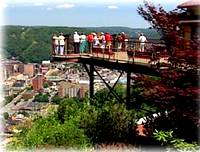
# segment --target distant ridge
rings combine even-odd
[[[50,59],[51,55],[51,38],[53,33],[58,33],[62,32],[65,34],[72,34],[74,31],[81,32],[88,34],[91,32],[109,32],[112,34],[116,34],[122,32],[123,32],[127,33],[129,37],[139,38],[138,37],[138,33],[142,32],[143,33],[150,39],[159,39],[160,37],[158,33],[153,29],[145,29],[116,26],[102,27],[75,27],[53,26],[25,26],[21,25],[17,26],[11,25],[2,26],[4,27],[5,34],[4,37],[5,42],[4,47],[4,51],[3,53],[6,58],[9,58],[13,56],[17,57],[20,60],[24,62],[41,62],[42,60],[46,60]]]

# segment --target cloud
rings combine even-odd
[[[7,4],[3,3],[2,8],[7,8],[9,6]]]
[[[112,5],[111,5],[106,8],[113,9],[118,9],[118,6]]]
[[[56,6],[56,8],[71,8],[75,6],[74,4],[68,3],[64,3],[66,4],[61,4]]]
[[[53,8],[49,7],[45,10],[51,11],[49,10],[53,10]]]
[[[34,3],[34,6],[43,6],[44,4],[45,3],[36,2],[38,3]]]

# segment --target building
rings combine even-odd
[[[32,80],[32,86],[34,91],[39,91],[43,90],[44,76],[41,74],[37,74]]]
[[[181,30],[183,30],[183,37],[185,41],[185,45],[184,48],[186,48],[190,47],[191,40],[194,40],[199,39],[200,41],[200,1],[198,0],[190,0],[188,1],[183,3],[177,6],[178,8],[182,9],[186,9],[186,11],[180,15],[180,22],[179,22],[181,26]],[[198,51],[199,48],[197,48]],[[198,47],[200,46],[196,46]]]
[[[22,64],[21,62],[17,60],[13,60],[3,59],[2,61],[1,59],[2,71],[2,79],[5,80],[10,77],[13,73],[18,72],[19,72],[18,68],[20,64]]]
[[[33,77],[35,74],[35,64],[24,64],[24,74],[28,75],[29,77]]]
[[[41,72],[42,74],[46,74],[48,72],[49,68],[48,66],[42,66],[41,68]]]
[[[81,98],[85,97],[87,91],[89,90],[88,85],[79,85],[73,84],[66,82],[61,82],[61,83],[58,89],[58,96],[62,98],[67,97],[76,97]]]
[[[42,61],[41,72],[41,73],[46,74],[51,67],[51,63],[48,59],[48,61]]]

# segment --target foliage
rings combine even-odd
[[[5,96],[5,101],[4,105],[5,105],[11,102],[15,97],[15,95],[11,95],[9,96]]]
[[[52,97],[51,102],[56,103],[54,104],[59,104],[61,102],[62,98],[61,98],[57,95],[56,95]]]
[[[33,89],[32,86],[28,86],[27,85],[26,90],[28,90],[28,91]]]
[[[107,102],[103,105],[102,110],[99,111],[97,120],[96,125],[96,132],[93,133],[96,138],[96,139],[93,138],[95,142],[99,143],[106,142],[127,141],[131,142],[131,139],[128,138],[132,136],[132,139],[134,136],[132,128],[134,127],[134,122],[136,118],[134,120],[134,116],[131,110],[127,110],[125,104],[115,103],[108,101],[110,102]]]
[[[148,117],[147,121],[145,125],[147,129],[149,134],[152,135],[152,131],[156,129],[161,130],[166,130],[173,129],[173,130],[177,137],[186,139],[188,141],[197,141],[197,133],[198,127],[196,123],[198,122],[198,108],[196,98],[196,94],[190,91],[190,88],[185,87],[182,82],[183,88],[179,85],[175,85],[178,81],[174,81],[174,84],[172,86],[167,84],[169,79],[164,81],[163,79],[156,81],[154,81],[145,76],[141,77],[134,78],[133,93],[135,100],[132,104],[132,106],[142,112],[136,114],[139,115],[139,114],[143,115],[142,117],[154,114],[155,113],[161,113],[157,118],[152,117]]]
[[[57,114],[58,118],[61,122],[62,123],[63,123],[67,120],[71,120],[69,119],[76,117],[78,115],[79,109],[79,105],[76,98],[69,98],[61,101],[57,110]]]
[[[169,59],[170,64],[175,67],[182,65],[181,66],[187,69],[188,67],[197,68],[199,64],[198,61],[200,57],[200,54],[198,50],[198,46],[200,45],[200,41],[193,35],[193,39],[192,40],[185,40],[183,37],[183,29],[181,28],[179,20],[180,20],[180,15],[188,13],[184,10],[175,9],[173,10],[168,12],[164,10],[165,9],[161,6],[155,7],[152,3],[145,1],[144,6],[140,5],[137,10],[140,15],[147,21],[149,22],[151,26],[159,32],[160,32],[162,36],[161,39],[165,42],[167,51],[170,56]],[[189,41],[190,45],[189,45],[186,50],[184,47],[186,43],[189,43],[186,41]]]
[[[46,81],[43,85],[44,88],[48,88],[49,86],[49,85]]]
[[[114,101],[114,97],[108,99],[104,101],[99,101],[99,96],[101,93],[104,94],[108,91],[106,90],[101,91],[96,93],[94,101],[90,101],[90,99],[86,98],[85,97],[82,101],[75,98],[70,98],[62,100],[59,104],[59,106],[57,110],[57,114],[58,118],[59,119],[61,124],[63,124],[67,121],[72,120],[72,119],[79,124],[82,129],[84,129],[85,134],[90,138],[93,143],[105,142],[118,141],[123,141],[128,140],[128,138],[132,135],[134,135],[133,132],[132,128],[134,127],[134,123],[136,118],[133,110],[128,110],[126,109],[126,105],[123,103],[118,103],[118,101]],[[124,88],[123,90],[119,90],[117,91],[124,92]],[[119,86],[115,88],[120,88],[120,86]]]
[[[28,112],[24,111],[20,111],[17,113],[24,115],[25,117],[29,117],[30,115]]]
[[[9,113],[8,112],[4,112],[3,115],[3,116],[6,121],[9,117]]]
[[[162,143],[162,145],[172,146],[174,148],[178,151],[197,151],[198,147],[196,143],[191,143],[193,144],[185,142],[184,139],[180,139],[173,137],[173,133],[172,129],[171,131],[164,131],[160,130],[162,131],[154,130],[156,131],[152,134],[154,134],[154,138]]]
[[[48,94],[46,94],[38,93],[40,94],[36,95],[34,101],[41,102],[48,102],[49,101]]]
[[[153,28],[154,28],[162,34],[162,39],[166,44],[166,48],[169,55],[169,64],[166,70],[159,70],[160,65],[158,63],[158,68],[160,73],[161,79],[155,83],[149,83],[149,81],[143,77],[134,79],[135,81],[139,81],[143,79],[145,86],[141,93],[143,98],[145,98],[147,104],[151,104],[156,106],[159,110],[159,112],[163,115],[156,120],[152,120],[152,123],[146,125],[153,130],[158,127],[160,130],[165,129],[165,130],[174,129],[175,136],[190,140],[197,140],[197,134],[196,130],[198,130],[199,116],[198,108],[199,104],[199,98],[198,94],[199,90],[198,81],[197,69],[199,65],[198,61],[199,53],[192,44],[189,49],[185,50],[183,47],[185,42],[184,41],[182,35],[183,34],[179,23],[179,16],[183,13],[185,13],[185,10],[181,10],[176,9],[168,12],[164,10],[162,6],[155,7],[152,3],[145,1],[143,6],[138,6],[138,12],[144,19],[150,23]],[[163,114],[167,111],[168,115],[166,116]],[[166,125],[162,125],[161,121]]]
[[[67,148],[81,148],[88,147],[89,145],[89,140],[84,134],[83,130],[78,128],[78,124],[73,121],[72,119],[68,121],[67,120],[64,124],[60,124],[56,117],[52,115],[49,116],[44,118],[38,118],[31,127],[32,128],[23,129],[23,131],[18,138],[21,141],[18,141],[17,145],[22,147],[31,148],[35,148],[41,146],[50,145],[59,146],[63,146]]]
[[[176,30],[179,25],[179,18],[178,14],[181,13],[176,10],[170,11],[169,12],[165,11],[163,7],[159,5],[157,9],[152,3],[145,1],[144,4],[144,8],[143,6],[139,6],[138,8],[138,12],[144,19],[150,23],[150,25],[160,33],[162,34],[162,39],[165,41],[168,51],[172,53],[172,52],[176,51],[173,49],[177,48],[180,44],[180,31]],[[175,45],[175,48],[174,47]]]

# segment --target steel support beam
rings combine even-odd
[[[122,102],[124,100],[113,90],[111,89],[113,88],[104,80],[96,69],[94,69],[94,70],[101,79],[105,84],[108,89],[111,90],[112,90],[111,93],[112,93],[119,102]]]
[[[130,95],[131,97],[130,93],[131,85],[130,84],[131,76],[131,72],[129,71],[127,71],[127,87],[125,88],[127,88],[126,92],[127,90],[126,101],[127,109],[130,108]]]
[[[93,98],[94,96],[94,65],[92,64],[90,64],[89,78],[90,80],[90,98]]]
[[[107,99],[114,89],[114,88],[118,82],[123,73],[123,72],[122,70],[118,78],[110,90],[108,94],[105,99],[106,101]]]
[[[90,83],[89,86],[89,94],[90,98],[93,98],[94,96],[94,65],[90,64],[89,67],[90,65],[90,70],[86,64],[83,64],[83,65],[85,69],[88,74]]]

